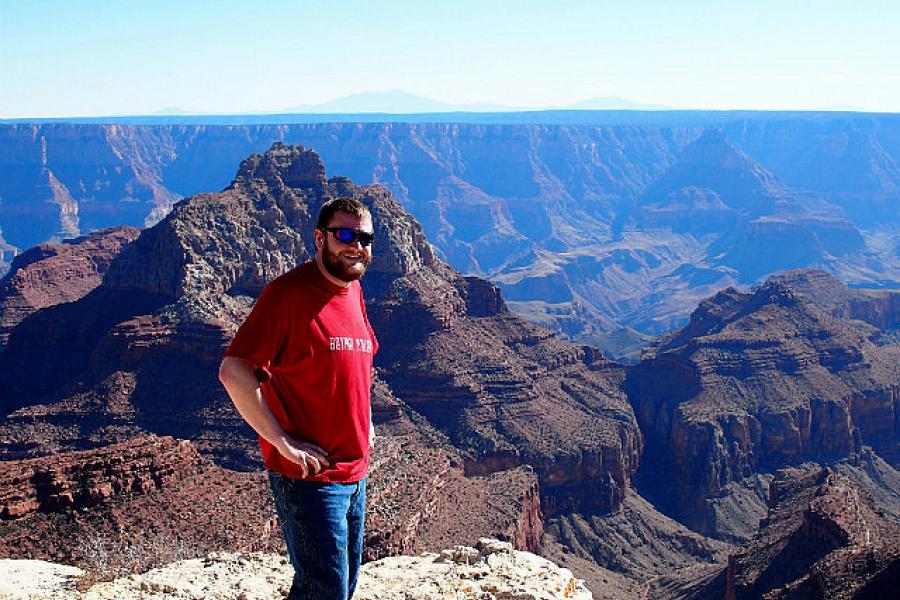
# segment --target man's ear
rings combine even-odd
[[[324,243],[324,233],[319,229],[314,229],[314,244],[317,251],[321,250]]]

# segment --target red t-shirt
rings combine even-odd
[[[327,452],[330,466],[315,476],[306,477],[309,481],[354,482],[365,477],[369,460],[370,396],[372,361],[379,346],[367,318],[361,287],[356,280],[347,289],[334,285],[323,276],[315,262],[307,262],[279,277],[266,286],[249,315],[224,354],[243,359],[256,367],[262,382],[263,395],[273,415],[287,433],[299,440],[317,444]],[[289,477],[302,479],[300,467],[286,458],[261,437],[259,441],[266,468]]]

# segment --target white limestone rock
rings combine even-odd
[[[511,544],[483,537],[475,548],[460,546],[435,554],[424,554],[418,557],[401,556],[387,558],[364,565],[355,600],[432,600],[455,599],[498,600],[554,600],[565,599],[588,600],[593,597],[580,580],[575,579],[570,571],[534,554],[514,550]]]
[[[363,565],[354,600],[558,600],[562,599],[591,600],[591,594],[570,571],[534,554],[514,550],[511,544],[483,537],[475,547],[458,546],[437,554],[391,557]],[[83,594],[74,590],[74,582],[82,573],[79,569],[35,561],[0,561],[0,590],[10,588],[15,595],[4,596],[0,591],[0,600],[36,600],[42,598],[78,600],[268,600],[286,597],[293,572],[287,557],[261,553],[238,554],[212,553],[206,558],[181,561],[145,573],[96,584]],[[23,563],[40,563],[39,568]]]
[[[285,597],[289,591],[293,571],[287,557],[263,553],[238,554],[222,552],[211,554],[205,558],[180,561],[148,572],[94,585],[85,593],[83,600],[267,600]]]
[[[36,600],[44,598],[77,598],[81,597],[75,590],[75,581],[85,573],[76,567],[62,565],[40,560],[26,560],[0,559],[0,600]]]

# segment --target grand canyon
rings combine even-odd
[[[316,150],[330,170],[360,183],[381,183],[418,219],[439,257],[464,274],[481,276],[500,286],[511,310],[577,341],[633,361],[647,339],[683,325],[700,300],[730,286],[752,284],[772,273],[791,268],[821,268],[855,287],[894,287],[900,279],[896,232],[900,186],[900,120],[893,114],[828,113],[563,111],[527,114],[401,116],[368,123],[351,114],[342,122],[280,122],[262,118],[204,119],[122,119],[120,123],[15,123],[0,126],[0,272],[16,253],[53,238],[63,239],[114,225],[146,226],[157,222],[179,198],[226,187],[244,156],[266,150],[272,142],[299,143]]]
[[[311,257],[313,220],[321,203],[338,196],[356,197],[372,209],[376,230],[375,258],[363,282],[369,315],[380,341],[372,403],[377,432],[366,540],[366,560],[479,544],[487,535],[550,559],[583,579],[595,598],[876,598],[891,593],[900,578],[900,288],[900,167],[900,122],[892,115],[807,114],[795,117],[647,117],[645,123],[343,123],[260,125],[13,124],[0,126],[0,220],[6,275],[0,282],[0,543],[2,556],[81,563],[97,544],[136,546],[147,533],[176,542],[183,558],[219,551],[282,551],[254,440],[216,380],[219,357],[266,282]]]

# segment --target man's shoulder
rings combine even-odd
[[[306,261],[274,279],[269,285],[276,285],[280,287],[285,287],[302,286],[314,279],[317,269],[316,264],[312,261]]]
[[[276,295],[302,293],[308,288],[314,274],[310,270],[316,268],[313,262],[307,261],[275,278],[266,285],[264,292],[270,295]]]

